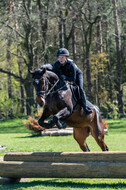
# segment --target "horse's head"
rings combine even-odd
[[[49,85],[49,81],[47,77],[46,76],[46,69],[44,68],[40,68],[42,69],[37,69],[33,72],[34,71],[29,71],[32,76],[33,80],[33,84],[35,88],[36,92],[36,96],[37,94],[36,99],[37,103],[41,106],[43,106],[45,103],[44,97],[46,92],[48,91]]]
[[[58,77],[54,72],[48,71],[45,67],[45,65],[39,69],[37,69],[33,72],[34,71],[29,71],[32,76],[33,80],[33,84],[36,90],[36,100],[39,105],[42,106],[45,104],[45,96],[49,89],[55,84],[58,79]]]

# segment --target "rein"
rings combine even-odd
[[[57,84],[58,84],[59,80],[60,79],[58,79],[48,92],[47,91],[46,96],[48,96]]]
[[[55,83],[48,91],[49,92],[44,91],[40,91],[35,94],[37,95],[45,95],[45,97],[47,97],[55,87],[58,83],[59,82],[59,78]],[[49,83],[50,83],[50,82],[49,81]]]
[[[53,86],[47,78],[45,79],[47,79],[49,84],[51,84],[52,87],[47,91],[46,90],[44,91],[38,91],[37,90],[36,95],[39,95],[44,96],[45,99],[52,91],[58,83],[60,80],[59,78],[54,84]],[[64,86],[64,84],[62,87],[58,88],[58,90],[62,89]],[[71,84],[71,82],[67,81],[68,84]],[[43,78],[39,79],[40,80]]]

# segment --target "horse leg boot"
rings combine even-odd
[[[63,129],[63,126],[61,122],[60,122],[56,116],[54,116],[52,122],[54,122],[56,124],[57,128],[61,129],[62,127]]]
[[[88,109],[86,105],[86,96],[83,90],[80,89],[81,100],[80,101],[81,105],[83,108],[84,113],[85,115],[93,113],[92,112],[92,110]]]
[[[58,128],[61,129],[62,128],[66,128],[67,124],[66,123],[61,121],[60,123],[59,119],[63,120],[62,119],[64,120],[65,119],[71,115],[72,111],[73,110],[69,109],[67,107],[61,110],[55,115],[53,116],[53,120]]]
[[[60,120],[55,116],[54,115],[52,122],[53,123],[55,123],[58,129],[59,128],[60,129],[68,127],[66,126],[68,125],[64,122],[62,121],[58,121]]]

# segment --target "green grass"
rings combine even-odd
[[[52,137],[47,136],[41,137],[43,136],[33,136],[31,135],[29,130],[25,127],[21,119],[14,119],[14,120],[0,121],[0,144],[6,146],[8,151],[73,151],[78,152],[76,151],[81,151],[77,143],[74,139],[72,135],[68,136],[60,136],[56,137],[52,136]],[[121,119],[119,120],[110,120],[108,121],[109,125],[109,131],[108,135],[105,136],[105,141],[108,146],[110,151],[125,151],[126,149],[126,119]],[[86,139],[89,147],[91,151],[101,151],[101,150],[92,136],[88,136],[90,137]],[[4,152],[4,149],[3,151],[0,152]]]
[[[20,119],[12,119],[14,120],[0,121],[0,144],[7,147],[6,151],[60,151],[58,152],[66,151],[71,151],[76,152],[81,151],[77,143],[74,139],[72,135],[68,136],[49,137],[35,136],[33,137]],[[58,178],[52,179],[43,178],[39,179],[34,179],[32,178],[27,180],[29,181],[21,182],[18,184],[4,185],[0,185],[0,190],[12,190],[10,189],[23,190],[27,189],[30,190],[61,190],[59,189],[66,190],[80,190],[84,189],[93,190],[102,190],[100,189],[111,190],[116,189],[120,190],[126,189],[126,179],[56,179]],[[108,120],[109,126],[109,133],[105,137],[105,141],[108,146],[110,151],[126,151],[126,118],[124,119],[112,120]],[[101,151],[94,139],[90,136],[87,140],[87,143],[91,151]],[[1,150],[0,156],[3,156],[5,150]]]
[[[29,130],[24,126],[23,121],[22,119],[11,119],[7,120],[0,120],[0,134],[5,134],[10,133],[8,134],[13,133],[29,133]]]
[[[44,179],[40,178],[42,179],[30,179],[29,182],[22,182],[18,184],[0,186],[4,188],[1,190],[27,190],[25,189],[30,190],[81,190],[85,189],[92,190],[104,190],[102,189],[109,190],[113,190],[115,189],[122,190],[126,189],[126,180],[122,179],[56,179],[58,178],[52,179]]]

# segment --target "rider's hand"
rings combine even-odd
[[[66,78],[66,76],[65,75],[61,75],[60,78],[61,80],[65,80]]]

